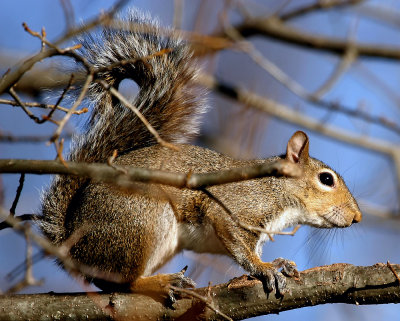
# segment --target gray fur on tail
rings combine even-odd
[[[103,28],[99,33],[83,36],[81,53],[95,68],[103,68],[117,63],[123,60],[130,60],[128,64],[118,65],[113,69],[99,73],[97,77],[103,79],[116,88],[123,79],[129,78],[135,81],[140,89],[132,104],[137,107],[164,140],[173,143],[184,143],[198,133],[201,114],[205,112],[206,106],[202,93],[192,84],[199,71],[195,68],[190,49],[186,43],[172,34],[171,30],[159,29],[158,23],[133,10],[126,20],[126,30]],[[120,155],[136,149],[156,144],[156,140],[131,110],[124,106],[98,83],[93,82],[88,90],[88,101],[92,107],[91,115],[82,134],[73,138],[69,160],[81,162],[105,162],[116,149]],[[65,219],[70,208],[74,206],[74,196],[87,180],[70,176],[56,176],[47,192],[42,196],[42,218],[39,223],[42,230],[54,243],[58,244],[65,240]],[[164,51],[161,55],[153,55]]]

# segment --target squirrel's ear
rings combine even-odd
[[[306,162],[308,160],[309,156],[309,141],[308,137],[305,132],[300,131],[296,131],[293,135],[288,142],[287,148],[286,159],[294,163],[302,162]]]

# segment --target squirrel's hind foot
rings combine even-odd
[[[172,306],[180,296],[179,295],[179,291],[174,291],[171,287],[181,288],[183,289],[190,288],[194,288],[196,285],[194,281],[188,277],[183,274],[187,271],[187,266],[179,272],[175,273],[167,274],[159,274],[151,276],[145,277],[139,277],[135,282],[131,284],[131,291],[133,292],[142,293],[154,297],[163,298],[165,299],[165,303],[168,307],[173,308]]]

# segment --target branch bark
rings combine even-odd
[[[373,304],[400,303],[400,286],[394,272],[385,264],[380,263],[372,266],[364,267],[347,264],[336,264],[310,269],[302,272],[299,279],[287,279],[288,287],[292,292],[281,298],[277,298],[272,294],[266,295],[261,282],[248,276],[244,276],[232,280],[228,283],[215,286],[209,289],[205,288],[194,290],[198,294],[206,297],[210,289],[209,301],[221,312],[236,320],[310,306],[328,303],[343,303],[360,305]],[[174,309],[168,308],[159,300],[140,294],[128,294],[80,293],[58,294],[51,293],[23,295],[0,296],[0,314],[3,320],[16,320],[36,319],[47,320],[60,319],[109,320],[113,318],[119,320],[189,319],[200,313],[205,320],[219,319],[223,318],[206,307],[205,303],[193,297],[183,297],[174,304]],[[400,271],[400,265],[391,265],[398,274]]]
[[[268,163],[263,163],[251,166],[235,168],[208,173],[175,173],[166,171],[132,167],[128,166],[111,166],[106,164],[94,163],[85,163],[65,162],[65,165],[59,161],[39,160],[5,159],[0,159],[0,173],[20,173],[43,174],[67,174],[90,178],[96,181],[115,184],[122,187],[129,187],[131,183],[136,182],[158,183],[183,188],[201,189],[209,186],[262,177],[265,176],[301,176],[301,170],[295,165],[283,159]]]

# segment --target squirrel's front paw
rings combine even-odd
[[[295,262],[282,258],[278,258],[273,261],[269,263],[264,263],[265,265],[263,271],[255,275],[263,282],[264,287],[267,292],[275,292],[278,294],[283,295],[288,292],[286,285],[286,276],[291,277],[293,276],[298,277],[300,273],[297,271]]]

